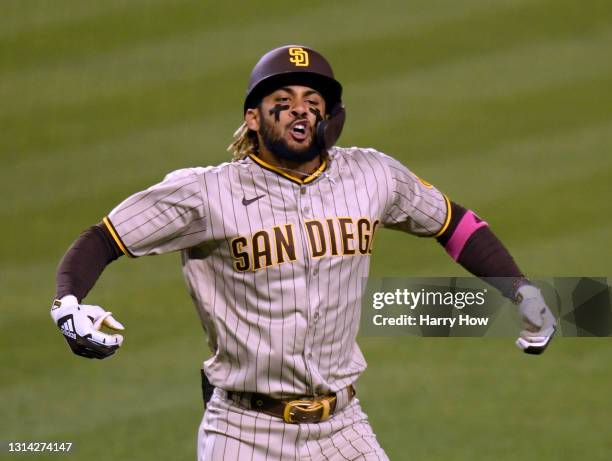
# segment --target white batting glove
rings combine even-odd
[[[84,357],[102,359],[112,355],[122,345],[123,336],[119,334],[107,334],[99,330],[104,325],[115,330],[124,330],[124,326],[112,317],[112,312],[107,312],[99,306],[89,305],[80,305],[75,296],[69,295],[53,302],[50,314],[53,320],[57,325],[74,353]]]
[[[555,332],[556,322],[554,317],[544,300],[540,291],[537,287],[530,285],[524,285],[518,289],[516,298],[519,305],[519,310],[524,324],[524,328],[521,332],[519,337],[516,341],[516,345],[527,354],[541,354],[545,350],[552,338]]]

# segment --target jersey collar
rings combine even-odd
[[[266,162],[253,154],[248,157],[264,169],[271,171],[284,177],[288,179],[297,184],[302,185],[307,184],[313,181],[319,177],[327,167],[327,160],[323,159],[320,167],[311,174],[303,179],[299,179],[292,176],[286,172],[279,168]]]

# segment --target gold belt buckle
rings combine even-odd
[[[328,418],[330,413],[330,401],[326,398],[319,400],[294,400],[286,403],[285,406],[283,418],[285,422],[290,423],[311,422],[321,422]],[[316,421],[306,421],[307,417],[322,410],[320,418]],[[297,416],[298,420],[293,419]]]

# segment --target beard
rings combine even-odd
[[[259,133],[266,149],[280,159],[297,163],[304,163],[312,160],[320,154],[321,150],[315,141],[314,135],[308,144],[300,148],[292,148],[282,136],[274,134],[274,126],[263,118]]]

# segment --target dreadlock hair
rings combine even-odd
[[[234,140],[226,149],[233,154],[233,161],[238,161],[243,159],[249,155],[254,154],[258,151],[258,140],[256,132],[248,128],[246,122],[243,122],[233,135]]]

